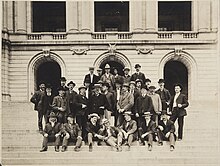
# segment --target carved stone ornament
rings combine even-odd
[[[50,57],[50,49],[43,49],[43,53],[44,57]]]
[[[153,48],[136,48],[138,54],[152,54]]]
[[[174,55],[173,59],[176,60],[177,60],[181,57],[182,49],[183,48],[175,48]]]
[[[108,52],[113,55],[117,54],[116,53],[116,44],[110,44],[109,42],[109,45]]]
[[[82,54],[87,55],[87,53],[88,49],[83,48],[85,49],[81,49],[71,48],[70,50],[72,51],[72,55],[76,55],[74,54],[79,55],[84,55]]]

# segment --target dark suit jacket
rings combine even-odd
[[[48,113],[47,112],[52,110],[52,102],[54,97],[51,95],[52,96],[48,96],[45,92],[41,97],[41,98],[38,104],[38,110],[42,112],[44,114]]]
[[[150,120],[150,122],[149,122],[147,127],[146,122],[146,120],[144,120],[141,124],[139,130],[141,130],[141,134],[140,132],[141,135],[147,133],[147,132],[152,133],[150,134],[156,133],[156,123],[154,121]]]
[[[145,81],[145,77],[144,73],[140,72],[139,73],[139,74],[136,73],[132,74],[131,79],[131,81],[137,81],[135,80],[140,79],[144,82]]]
[[[53,110],[57,112],[58,110],[59,112],[58,107],[60,107],[64,108],[64,111],[62,112],[66,112],[68,114],[69,113],[68,110],[68,105],[66,96],[63,97],[59,96],[55,96],[53,100],[52,107]]]
[[[108,102],[106,96],[100,93],[97,97],[96,94],[94,94],[90,97],[89,102],[89,113],[97,113],[99,115],[104,115],[104,111],[105,108],[106,109],[109,110],[110,110],[110,107]],[[104,108],[103,110],[99,107],[104,106]]]
[[[114,109],[116,104],[115,99],[113,93],[109,92],[106,94],[104,94],[106,97],[109,104],[110,110],[109,111],[113,112]]]
[[[68,112],[74,114],[72,115],[76,115],[76,100],[77,92],[73,91],[71,94],[70,91],[67,91],[66,94],[67,99],[67,103],[68,105],[67,106]]]
[[[62,127],[62,134],[64,134],[69,133],[72,139],[73,138],[77,138],[78,136],[82,136],[82,132],[81,129],[80,129],[78,124],[76,123],[75,123],[71,126],[67,123],[65,123]]]
[[[116,138],[117,138],[118,133],[119,135],[120,130],[117,128],[113,126],[110,126],[109,131],[111,132],[108,133],[106,128],[104,129],[100,129],[98,133],[99,134],[103,136],[108,137],[112,136]]]
[[[88,109],[88,102],[89,102],[87,97],[83,96],[79,94],[77,95],[76,96],[76,115],[82,115],[82,116],[86,114]],[[87,105],[87,107],[86,108],[82,108],[82,104]]]
[[[172,113],[173,114],[178,114],[176,115],[180,117],[182,116],[186,116],[187,114],[186,109],[184,108],[188,107],[189,104],[185,95],[181,93],[180,94],[176,100],[177,105],[180,104],[182,104],[182,107],[180,108],[176,108],[178,109],[174,111],[176,111],[175,113],[173,110],[174,96],[172,96],[169,109]]]
[[[158,123],[158,125],[162,126],[163,128],[162,132],[164,135],[169,132],[172,133],[176,132],[175,131],[175,127],[174,124],[171,120],[167,120],[167,124],[165,125],[163,121],[161,119]]]
[[[146,95],[145,97],[141,96],[138,97],[135,103],[136,103],[135,106],[135,113],[139,113],[140,116],[142,116],[144,112],[152,112],[153,107],[151,97],[150,97]]]
[[[123,76],[123,82],[129,84],[131,80],[131,76],[129,75],[127,76]]]
[[[162,95],[162,93],[164,93],[164,97],[166,98],[163,99],[161,98],[162,101],[165,100],[166,102],[170,101],[171,97],[171,95],[169,91],[165,88],[164,88],[162,92],[159,88],[155,93],[156,93],[160,95],[160,98]]]
[[[86,80],[89,80],[90,82],[89,90],[90,89],[91,91],[94,85],[95,84],[99,81],[99,77],[97,75],[93,74],[93,81],[91,82],[90,74],[86,74],[88,75],[85,75],[84,80],[84,84]]]
[[[98,134],[98,132],[100,129],[100,124],[99,126],[98,121],[95,127],[90,121],[88,123],[87,121],[86,128],[87,134],[90,133],[94,134],[92,135]]]
[[[42,95],[44,95],[44,93],[46,92],[42,91],[39,90],[35,92],[33,96],[32,96],[30,100],[34,105],[34,110],[36,110],[37,112],[38,108],[38,104],[41,99]]]
[[[62,134],[61,133],[61,129],[62,127],[61,123],[56,122],[53,128],[50,122],[46,124],[44,129],[43,134],[47,133],[49,135],[54,135],[58,133]]]
[[[124,93],[126,94],[121,94],[119,100],[117,104],[117,110],[122,109],[124,109],[126,111],[131,111],[131,109],[134,104],[134,99],[133,95],[128,92]]]
[[[121,127],[120,128],[126,132],[128,133],[129,131],[129,134],[134,134],[135,138],[137,135],[137,122],[134,120],[130,120],[129,123],[128,127],[127,125],[126,127],[127,121],[124,121]]]

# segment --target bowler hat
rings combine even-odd
[[[67,117],[68,119],[68,117],[73,118],[75,117],[71,114],[68,114]]]
[[[82,85],[77,89],[79,90],[84,89],[82,88],[87,89],[86,86]]]
[[[106,64],[105,67],[105,69],[110,69],[110,65],[108,64]]]
[[[144,112],[144,114],[142,116],[146,117],[144,116],[149,116],[153,115],[149,112]]]
[[[39,87],[42,83],[43,84],[45,85],[45,82],[44,81],[40,81],[39,83]]]
[[[129,85],[134,84],[132,85],[136,85],[135,81],[130,81]]]
[[[128,115],[132,116],[133,115],[131,111],[126,111],[122,114],[124,115]]]
[[[143,81],[140,79],[136,79],[135,83],[136,81],[136,83],[141,82],[143,85]]]
[[[174,86],[174,87],[179,86],[181,89],[182,91],[183,88],[181,84],[180,83],[176,83]]]
[[[96,68],[92,66],[93,67],[89,67],[89,70],[94,70]]]
[[[130,68],[128,67],[124,67],[123,71],[127,70],[130,71]]]
[[[165,83],[165,80],[163,79],[159,79],[158,83]]]
[[[61,77],[60,80],[61,81],[66,81],[66,78],[65,77]]]
[[[150,82],[152,81],[148,78],[146,79],[145,80],[145,84],[146,82]]]
[[[52,88],[51,84],[47,84],[46,87],[46,88],[50,88],[51,89]]]
[[[142,66],[139,64],[135,64],[135,68],[138,68]]]
[[[95,113],[90,114],[88,115],[88,119],[91,119],[93,117],[97,117],[97,119],[100,119],[99,115]]]
[[[73,84],[73,86],[77,86],[76,85],[73,81],[71,81],[66,85],[69,86],[71,84]]]
[[[56,119],[57,115],[53,112],[52,111],[49,115],[50,118],[54,118],[55,117]]]
[[[61,86],[57,88],[57,91],[66,91],[64,90],[66,89]]]
[[[154,86],[150,86],[149,89],[156,89],[156,87]]]

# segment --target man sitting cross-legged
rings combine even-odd
[[[162,110],[161,119],[163,119],[159,121],[158,126],[158,132],[159,144],[161,145],[163,144],[162,141],[169,141],[170,143],[170,151],[173,151],[174,150],[175,140],[176,142],[175,128],[174,123],[170,120],[168,120],[168,115],[165,109],[163,112]]]
[[[113,126],[110,126],[110,123],[108,119],[103,119],[102,122],[103,126],[104,127],[99,130],[99,135],[100,135],[102,136],[98,136],[98,138],[104,141],[109,145],[117,149],[117,151],[122,151],[121,145],[122,143],[122,138],[123,136],[121,131],[117,128]]]
[[[156,123],[152,120],[151,119],[151,115],[153,115],[149,112],[145,112],[143,115],[145,119],[141,124],[138,130],[139,131],[139,135],[140,139],[144,146],[145,144],[145,139],[148,143],[148,150],[150,151],[152,150],[152,146],[153,140],[157,134],[156,134],[157,132],[156,127]]]
[[[82,133],[81,129],[80,129],[78,124],[74,122],[74,120],[73,115],[69,114],[67,117],[67,121],[69,121],[63,125],[62,130],[62,134],[64,135],[62,147],[62,152],[66,151],[67,147],[69,141],[72,140],[75,144],[76,142],[76,145],[74,149],[77,153],[79,151],[82,143]]]
[[[49,123],[46,124],[42,134],[44,137],[43,136],[43,141],[42,150],[41,148],[40,152],[47,151],[47,144],[49,140],[52,141],[56,140],[55,141],[55,151],[58,152],[59,152],[60,139],[61,135],[61,125],[62,127],[61,123],[58,123],[57,121],[57,117],[55,113],[53,112],[51,112],[49,116]]]
[[[126,146],[128,146],[128,150],[130,150],[131,143],[135,140],[137,139],[137,125],[136,121],[131,119],[132,114],[133,115],[130,111],[127,111],[123,113],[125,119],[122,125],[123,126],[120,126],[121,131],[123,134],[123,140],[126,141],[127,141]]]

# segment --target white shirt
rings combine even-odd
[[[93,81],[93,74],[90,74],[90,78],[92,84]]]
[[[117,102],[119,100],[120,96],[120,89],[116,89],[117,95]]]
[[[173,107],[177,107],[177,105],[176,101],[178,97],[180,94],[181,93],[176,93],[178,94],[175,94],[174,98]]]
[[[146,120],[146,126],[148,126],[150,121],[151,120]]]

